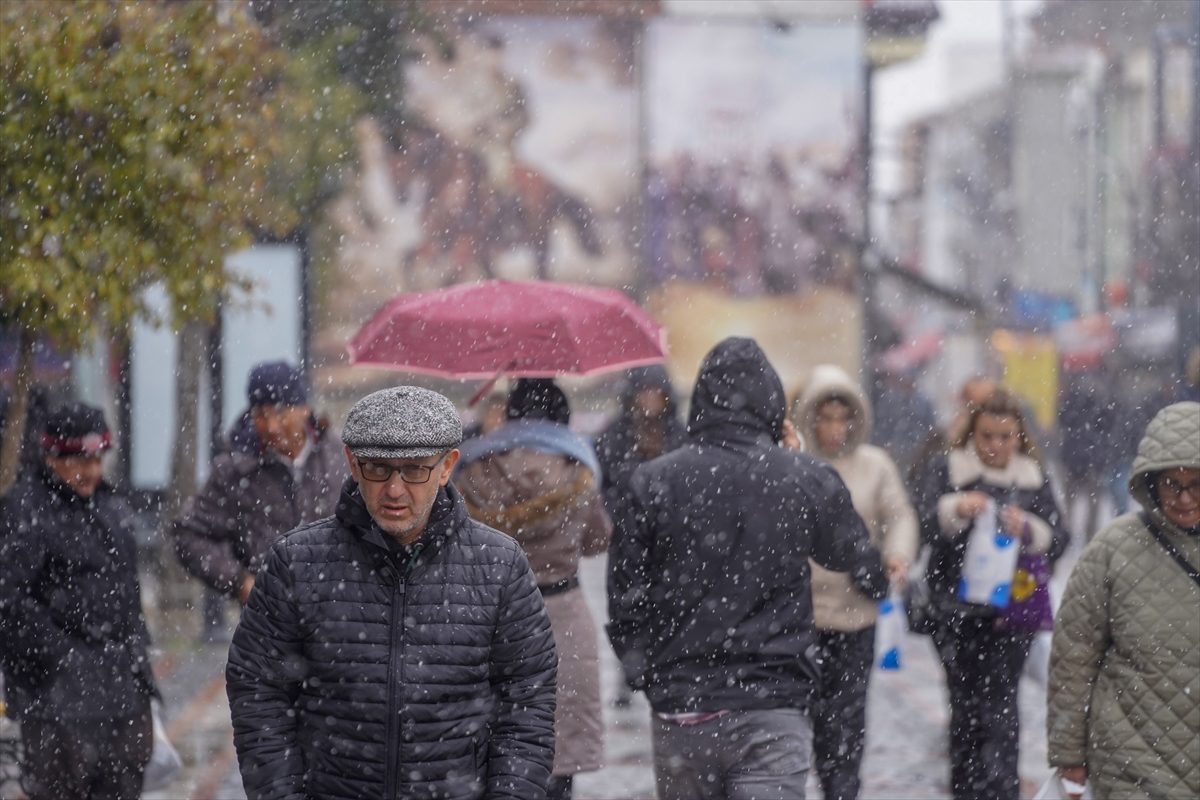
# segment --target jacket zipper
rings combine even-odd
[[[385,798],[398,798],[399,771],[400,767],[400,696],[399,681],[402,671],[407,575],[397,575],[390,565],[387,569],[393,580],[392,620],[389,647],[387,726],[386,742],[388,757],[385,784]]]
[[[407,582],[415,563],[423,548],[418,544],[401,574],[393,578],[393,614],[391,633],[388,678],[388,719],[387,732],[388,764],[385,782],[385,798],[398,798],[399,771],[401,767],[400,751],[403,744],[401,740],[401,723],[400,680],[402,676],[405,653],[405,622],[407,602],[406,590]],[[393,568],[389,565],[388,572],[395,575]]]

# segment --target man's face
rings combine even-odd
[[[302,451],[306,441],[312,412],[308,405],[262,405],[253,408],[251,414],[254,427],[259,439],[267,447],[292,459]]]
[[[368,512],[379,527],[405,545],[417,540],[428,521],[439,487],[446,485],[459,457],[459,450],[453,449],[441,456],[434,456],[421,459],[359,459],[352,455],[348,447],[345,451]],[[378,480],[386,470],[388,476],[383,480]],[[425,479],[421,482],[408,482]]]
[[[1158,494],[1161,507],[1165,515],[1174,523],[1182,528],[1187,529],[1200,525],[1200,469],[1190,468],[1177,468],[1161,472],[1157,480]]]
[[[646,421],[660,420],[667,412],[669,405],[669,398],[664,390],[657,388],[643,388],[636,393],[632,405],[632,409],[639,418]]]
[[[47,455],[44,462],[58,478],[82,498],[86,499],[92,496],[103,478],[102,455],[81,455],[53,456]]]

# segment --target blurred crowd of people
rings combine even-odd
[[[646,199],[648,255],[656,281],[678,278],[708,281],[739,295],[792,292],[817,284],[844,285],[850,278],[846,253],[852,249],[860,211],[855,198],[857,176],[851,164],[828,165],[806,153],[791,159],[777,151],[759,163],[740,162],[709,165],[684,155],[649,173]]]
[[[1019,797],[1017,684],[1037,632],[1053,630],[1048,719],[1050,756],[1068,793],[1089,782],[1095,797],[1194,797],[1200,790],[1200,457],[1200,348],[1183,386],[1131,403],[1099,375],[1072,376],[1061,393],[1056,465],[1021,398],[982,376],[963,384],[959,413],[944,431],[911,379],[889,377],[874,395],[835,365],[819,366],[791,396],[754,340],[730,338],[716,346],[703,362],[683,421],[674,387],[662,366],[629,371],[615,416],[594,440],[573,430],[568,395],[549,379],[524,379],[485,397],[464,430],[459,411],[438,393],[406,386],[370,394],[354,406],[340,436],[312,409],[303,373],[286,363],[259,364],[250,375],[246,407],[199,491],[167,525],[181,565],[207,586],[246,607],[230,653],[229,691],[244,785],[249,796],[351,796],[381,790],[417,797],[571,797],[574,776],[604,766],[598,627],[579,589],[579,560],[608,553],[608,636],[624,670],[619,705],[641,690],[649,700],[659,798],[802,798],[811,767],[826,799],[858,797],[880,600],[903,593],[912,632],[930,634],[946,674],[950,711],[950,788],[957,800]],[[101,458],[113,438],[99,410],[73,403],[49,414],[40,430],[40,455],[4,499],[0,527],[0,656],[10,712],[22,722],[29,797],[136,797],[151,749],[150,700],[155,697],[128,507],[102,477]],[[1020,553],[1002,604],[968,601],[962,589],[971,540],[987,515]],[[1084,548],[1055,616],[1047,582],[1072,540],[1065,511],[1086,508],[1073,526]],[[1117,517],[1097,532],[1099,498],[1106,493]]]

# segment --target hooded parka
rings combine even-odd
[[[527,560],[515,540],[469,518],[463,500],[452,485],[440,490],[424,533],[410,548],[401,548],[373,523],[354,481],[346,481],[335,516],[295,530],[272,546],[232,641],[227,670],[227,685],[244,787],[249,798],[436,798],[460,800],[485,797],[524,800],[543,797],[553,759],[556,653],[550,623]]]
[[[596,488],[596,480],[590,468],[563,454],[517,448],[479,459],[459,468],[454,481],[462,493],[472,517],[511,535],[519,542],[534,571],[552,623],[559,660],[555,727],[556,745],[553,775],[566,775],[601,769],[604,761],[604,730],[601,703],[597,628],[578,583],[577,573],[581,557],[598,555],[608,548],[612,526]]]
[[[631,512],[629,488],[632,477],[637,468],[648,459],[638,451],[638,422],[635,418],[634,404],[640,392],[647,389],[661,391],[668,400],[662,418],[658,421],[662,437],[660,455],[668,453],[680,446],[686,440],[686,432],[678,414],[674,391],[667,372],[659,365],[631,370],[628,381],[622,393],[620,414],[596,439],[595,450],[602,469],[602,494],[606,508],[615,524],[627,524]]]
[[[692,399],[686,445],[639,467],[632,480],[633,526],[616,530],[610,551],[609,582],[610,638],[633,687],[645,689],[653,710],[664,713],[807,708],[818,677],[810,589],[809,556],[828,569],[855,572],[863,580],[883,581],[879,557],[842,481],[827,464],[780,446],[785,410],[784,391],[777,375],[753,339],[730,338],[715,347],[703,362]]]
[[[829,462],[847,485],[855,508],[867,526],[872,544],[880,550],[884,558],[895,557],[910,565],[914,559],[918,544],[918,522],[895,463],[884,449],[866,443],[871,427],[871,412],[860,387],[840,368],[822,364],[814,369],[797,405],[797,428],[807,441],[813,454]],[[814,562],[811,566],[813,605],[816,627],[821,630],[856,631],[873,625],[877,615],[877,602],[856,589],[847,574],[829,571]],[[837,453],[824,453],[819,448],[815,428],[817,411],[824,402],[835,399],[841,400],[849,407],[852,417],[846,442]]]
[[[1047,726],[1050,764],[1056,766],[1086,766],[1096,798],[1192,799],[1200,795],[1200,588],[1150,532],[1138,513],[1129,513],[1110,522],[1086,547],[1069,578],[1056,620],[1049,673]],[[1195,568],[1200,568],[1200,535],[1195,529],[1183,530],[1164,514],[1151,483],[1161,471],[1179,468],[1200,469],[1200,403],[1177,403],[1162,410],[1149,424],[1140,443],[1129,482],[1130,491],[1160,531]]]

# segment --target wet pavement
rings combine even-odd
[[[874,672],[869,690],[868,725],[862,797],[895,800],[948,798],[947,707],[943,673],[929,637],[909,635],[903,653],[904,664],[898,672]],[[198,644],[180,639],[166,642],[157,658],[167,731],[183,758],[184,768],[172,786],[146,795],[149,800],[192,798],[199,800],[231,800],[244,797],[236,765],[223,678],[226,644]],[[575,797],[581,800],[648,800],[655,797],[649,724],[649,707],[640,693],[626,709],[613,707],[618,678],[616,658],[608,648],[601,649],[608,764],[602,771],[576,776]],[[1020,699],[1022,734],[1021,769],[1023,796],[1031,797],[1049,772],[1045,759],[1045,691],[1037,679],[1028,676],[1022,680]],[[604,619],[604,556],[583,563],[580,578],[585,596],[598,621]],[[1026,672],[1034,674],[1046,655],[1045,650],[1031,658]],[[1060,586],[1072,566],[1068,561],[1055,573]],[[810,781],[809,798],[821,797],[815,782]]]

